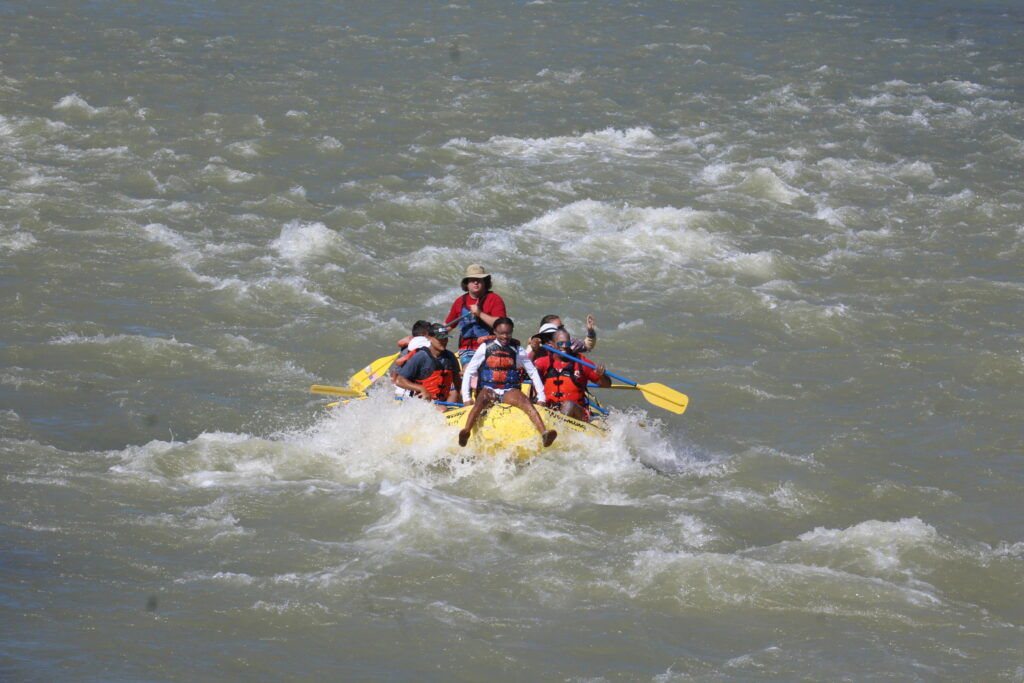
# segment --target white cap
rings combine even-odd
[[[559,331],[559,327],[549,322],[542,325],[537,334],[555,333],[555,332]]]
[[[430,340],[424,336],[417,336],[410,341],[407,347],[408,350],[413,351],[423,348],[429,348],[431,344]]]

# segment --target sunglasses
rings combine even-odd
[[[556,343],[556,346],[560,348],[567,348],[571,345],[569,341],[560,341]]]

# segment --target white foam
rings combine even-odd
[[[335,138],[331,136],[325,135],[320,138],[317,143],[317,149],[322,152],[329,153],[339,152],[345,150],[345,145]]]
[[[184,349],[193,350],[197,348],[191,344],[180,342],[174,338],[154,337],[122,334],[114,335],[102,335],[84,336],[76,333],[72,333],[50,340],[48,344],[59,346],[70,345],[96,345],[103,346],[126,345],[142,349]]]
[[[846,226],[848,221],[856,218],[856,210],[851,207],[845,207],[835,208],[828,206],[818,204],[814,216],[816,219],[821,220],[834,227],[841,228]]]
[[[490,237],[485,249],[518,248],[515,239],[529,240],[535,249],[537,238],[546,239],[545,248],[557,251],[560,259],[569,264],[603,262],[613,255],[620,269],[627,273],[646,271],[648,280],[658,272],[676,279],[682,274],[677,267],[714,261],[718,269],[731,273],[742,273],[757,277],[774,277],[777,259],[769,252],[748,254],[735,247],[728,238],[710,231],[702,225],[710,223],[714,215],[707,212],[669,207],[620,207],[592,200],[582,200],[551,211],[523,225],[518,235],[503,231]]]
[[[229,184],[238,185],[249,183],[258,178],[256,174],[232,168],[222,164],[214,162],[206,165],[202,170],[203,175],[210,181],[223,181]]]
[[[738,188],[758,198],[768,199],[781,204],[792,204],[794,200],[806,194],[802,191],[791,187],[769,168],[761,167],[750,173],[739,183]]]
[[[262,600],[258,600],[252,604],[252,609],[256,611],[268,612],[276,615],[291,614],[293,613],[302,615],[306,615],[334,613],[334,609],[329,608],[321,603],[315,601],[311,602],[292,600],[286,600],[282,602],[274,602]]]
[[[250,159],[260,157],[263,153],[258,141],[254,140],[247,140],[233,143],[227,146],[228,151],[239,156]]]
[[[182,577],[174,580],[174,584],[182,584],[198,582],[248,586],[256,583],[256,579],[251,575],[243,573],[224,571],[189,571]]]
[[[684,551],[646,550],[636,553],[626,592],[637,597],[650,593],[660,599],[670,598],[683,605],[708,607],[712,605],[755,607],[786,610],[892,619],[900,623],[914,623],[916,610],[940,609],[944,604],[928,586],[913,587],[830,567],[790,562],[765,561],[735,554],[702,553],[696,554]]]
[[[285,259],[296,264],[315,259],[322,259],[341,252],[343,253],[351,251],[347,243],[337,232],[330,229],[321,222],[309,223],[294,219],[282,227],[279,237],[269,244]]]
[[[911,576],[915,568],[914,563],[910,558],[916,553],[923,551],[928,555],[935,555],[942,542],[935,528],[914,516],[891,522],[871,520],[843,529],[829,529],[818,527],[799,536],[798,541],[814,548],[815,552],[825,551],[831,556],[844,558],[844,566],[854,566],[861,572],[889,577],[898,576]]]
[[[289,305],[293,303],[302,305],[309,304],[314,304],[318,306],[331,306],[335,303],[331,298],[322,292],[317,290],[315,285],[303,276],[299,275],[291,275],[283,277],[273,277],[261,278],[252,283],[244,283],[238,284],[237,280],[225,285],[237,288],[241,295],[256,296],[268,303],[272,301],[279,305]]]
[[[974,95],[989,91],[987,87],[973,82],[956,79],[948,79],[937,84],[937,85],[955,90],[957,93],[965,95]]]
[[[879,118],[885,121],[901,124],[909,124],[924,128],[930,128],[931,126],[929,118],[922,110],[915,108],[910,115],[905,115],[894,113],[890,111],[884,111],[879,114]]]
[[[194,256],[198,256],[198,252],[193,249],[189,241],[177,232],[160,223],[152,223],[142,226],[142,231],[149,239],[169,246],[181,252],[188,253]]]
[[[5,368],[0,374],[0,384],[14,387],[16,389],[20,389],[24,386],[34,388],[44,388],[52,385],[49,380],[39,377],[38,373],[30,371],[20,367],[10,366]],[[14,411],[7,411],[6,414],[18,417]]]
[[[932,544],[939,538],[935,528],[916,517],[902,519],[896,522],[886,522],[871,520],[843,529],[833,529],[818,527],[797,537],[800,541],[822,545],[837,544],[851,544],[865,546],[874,546],[878,545],[891,547],[905,545]]]
[[[75,113],[83,114],[91,118],[106,112],[109,108],[103,107],[97,108],[90,105],[86,100],[76,93],[73,93],[62,98],[52,106],[54,110]]]
[[[37,239],[30,233],[22,231],[17,231],[9,232],[5,231],[0,234],[0,249],[5,249],[11,252],[15,252],[27,250],[37,244]]]
[[[483,143],[473,143],[463,138],[448,141],[445,147],[483,152],[524,159],[537,159],[541,158],[570,160],[585,156],[611,153],[625,155],[652,156],[667,143],[646,127],[635,127],[623,130],[612,128],[570,136],[558,136],[547,138],[524,138],[496,136]]]
[[[567,71],[559,71],[546,68],[538,72],[536,76],[543,78],[551,78],[565,84],[569,84],[577,82],[584,74],[583,69],[574,69]]]
[[[733,170],[734,164],[718,162],[709,164],[703,168],[699,176],[702,181],[708,184],[717,185],[721,183]]]

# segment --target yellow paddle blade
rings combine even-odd
[[[315,384],[310,387],[311,393],[352,398],[364,396],[363,392],[355,390],[350,388]]]
[[[687,407],[689,399],[686,395],[660,383],[650,383],[646,384],[638,384],[637,387],[643,394],[647,401],[656,406],[676,414],[683,414]]]
[[[350,388],[358,392],[363,392],[378,379],[386,374],[388,370],[398,357],[400,352],[393,355],[380,358],[374,361],[349,379],[348,384]]]
[[[325,405],[326,408],[334,407],[342,404],[346,404],[352,401],[363,400],[367,399],[368,395],[362,394],[352,398],[347,398],[332,402]]]

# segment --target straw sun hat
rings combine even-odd
[[[468,291],[467,284],[467,280],[472,278],[484,280],[485,289],[490,290],[491,286],[491,275],[487,273],[483,266],[478,264],[472,264],[466,267],[465,274],[461,282],[461,286],[464,291]]]

